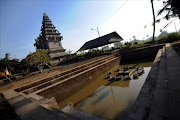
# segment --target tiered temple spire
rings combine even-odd
[[[62,42],[61,44],[62,37],[61,34],[52,23],[52,22],[49,18],[45,12],[43,15],[43,18],[41,30],[41,35],[40,48],[43,49],[48,49],[49,51],[50,57],[53,58],[57,59],[61,58],[66,55],[68,54],[64,52],[66,51],[65,50],[62,46]]]

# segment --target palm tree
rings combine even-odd
[[[166,12],[166,15],[162,18],[168,20],[171,18],[175,17],[179,17],[180,19],[180,13],[179,0],[166,0],[168,1],[163,1],[164,7],[161,9],[159,11],[157,16],[161,15],[162,13]],[[160,20],[157,20],[159,23],[161,19],[158,19]]]
[[[174,21],[178,19],[177,18],[177,16],[180,20],[180,13],[179,0],[166,0],[168,1],[163,1],[164,7],[161,9],[159,11],[157,15],[158,16],[159,16],[163,13],[166,13],[164,14],[166,15],[161,18],[155,21],[157,22],[157,23],[161,21],[163,19],[169,20],[171,18],[175,18],[177,19],[175,19],[171,21],[163,27],[165,28]]]
[[[153,0],[151,0],[152,9],[153,15],[153,36],[152,40],[154,41],[155,31],[155,14],[154,9]]]

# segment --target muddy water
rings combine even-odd
[[[71,96],[58,104],[61,107],[68,102],[72,102],[73,103],[75,108],[80,109],[86,111],[90,113],[93,113],[109,119],[124,119],[127,117],[129,109],[131,108],[138,95],[141,88],[150,70],[152,63],[148,63],[134,64],[125,65],[121,65],[116,67],[104,74],[97,77],[97,79],[92,82],[88,85]],[[111,79],[105,79],[105,75],[109,72],[111,71],[113,76],[117,74],[116,69],[118,68],[122,69],[124,67],[131,66],[135,66],[135,65],[144,67],[144,73],[137,79],[133,79],[132,74],[131,76],[131,80],[130,80],[108,81]]]

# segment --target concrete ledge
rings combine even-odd
[[[150,109],[152,98],[152,92],[155,86],[156,80],[158,75],[159,69],[160,58],[162,53],[162,49],[160,49],[157,54],[150,71],[148,75],[140,92],[132,108],[129,113],[129,115],[127,119],[130,120],[143,120],[148,119],[148,117]]]
[[[163,120],[167,118],[168,110],[168,88],[167,71],[167,66],[165,52],[165,45],[163,48],[160,64],[158,77],[156,81],[156,85],[154,91],[152,102],[149,115],[149,119],[147,120]]]
[[[169,100],[169,106],[168,115],[168,119],[173,120],[179,120],[180,118],[180,57],[176,52],[171,46],[170,44],[166,44],[166,53],[167,65],[168,81]]]

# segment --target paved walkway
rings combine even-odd
[[[161,59],[160,61],[159,72],[156,82],[156,84],[154,92],[151,106],[149,116],[149,120],[163,120],[167,118],[168,110],[168,88],[167,71],[167,66],[166,59],[165,46],[162,51]]]
[[[153,96],[152,94],[154,90],[155,82],[158,76],[159,67],[160,63],[160,59],[162,51],[161,49],[160,49],[157,54],[150,71],[142,88],[132,108],[129,113],[129,115],[127,119],[128,120],[144,120],[148,119],[149,111],[150,113],[150,108]]]
[[[176,52],[171,46],[170,44],[166,44],[163,50],[162,56],[161,57],[159,70],[158,77],[156,81],[156,85],[150,110],[149,116],[149,120],[180,120],[180,57]]]
[[[163,47],[162,52],[160,57],[158,57],[159,52],[156,57],[157,58],[161,59],[156,62],[155,61],[150,72],[136,101],[129,115],[129,120],[141,120],[145,119],[152,120],[180,120],[180,57],[176,52],[171,46],[170,44],[167,44]],[[155,83],[154,86],[150,83]],[[154,69],[157,68],[159,69]]]
[[[180,57],[176,52],[170,45],[171,44],[166,44],[166,53],[167,65],[168,81],[169,100],[168,118],[170,120],[180,120]]]

